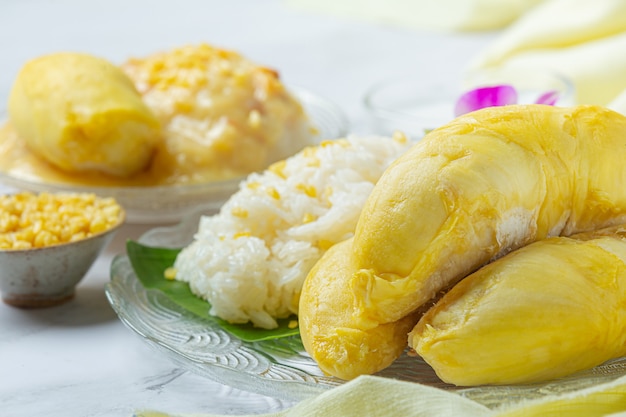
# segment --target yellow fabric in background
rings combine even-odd
[[[474,31],[499,29],[508,25],[515,20],[525,12],[545,0],[286,0],[287,5],[309,11],[391,25],[415,29],[421,29],[443,31]]]
[[[608,106],[611,109],[626,115],[626,90],[624,90],[621,94],[610,102]]]
[[[622,0],[549,0],[531,10],[503,32],[500,37],[489,46],[483,53],[476,57],[471,66],[476,67],[486,67],[500,65],[504,63],[513,56],[532,51],[554,52],[562,48],[574,47],[586,43],[625,33],[626,29],[626,1]]]
[[[626,0],[285,0],[286,5],[306,11],[413,29],[462,33],[470,31],[497,30],[501,32],[495,41],[468,63],[468,73],[493,68],[532,70],[547,70],[559,73],[570,79],[576,88],[576,104],[594,104],[608,106],[619,111],[626,111],[626,103],[611,103],[621,92],[626,90]]]
[[[576,100],[578,104],[590,104],[607,105],[626,89],[626,0],[549,0],[534,8],[504,30],[499,37],[472,61],[469,66],[470,71],[498,68],[511,69],[548,70],[562,74],[572,81],[576,89]]]
[[[578,417],[616,417],[626,415],[626,376],[609,383],[563,395],[530,401],[500,410],[491,410],[471,400],[454,393],[414,383],[373,376],[361,376],[352,381],[300,403],[289,409],[275,413],[259,415],[255,417],[389,417],[393,416],[414,417],[541,417],[557,416]],[[135,413],[133,417],[225,417],[207,414],[167,414],[155,411],[143,411]],[[209,398],[206,406],[210,406]],[[253,417],[249,415],[239,417]]]

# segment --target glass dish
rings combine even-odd
[[[106,197],[114,197],[126,210],[128,223],[144,224],[177,222],[186,215],[199,208],[209,211],[215,211],[237,190],[242,178],[189,185],[180,185],[145,187],[102,187],[80,186],[57,183],[46,183],[21,178],[0,172],[0,183],[18,189],[36,192],[91,192]],[[315,143],[323,139],[335,139],[347,135],[348,121],[341,109],[331,102],[308,91],[300,88],[291,88],[290,90],[299,99],[319,133],[314,139]]]
[[[181,309],[158,291],[146,290],[138,280],[126,255],[118,255],[113,261],[111,267],[111,279],[105,289],[108,300],[123,323],[166,357],[183,368],[207,377],[218,382],[256,393],[291,401],[301,400],[344,383],[341,379],[324,375],[303,348],[299,336],[252,343],[243,342],[215,325]],[[377,375],[381,376],[419,383],[452,391],[491,407],[552,394],[567,392],[610,381],[626,374],[626,358],[616,359],[596,368],[548,383],[528,385],[466,388],[452,386],[441,381],[430,367],[420,359],[404,354],[395,362]],[[192,239],[202,212],[196,212],[179,225],[152,229],[140,238],[141,242],[150,246],[177,248],[187,245]]]
[[[375,134],[391,135],[396,129],[415,139],[419,139],[427,132],[453,120],[456,101],[462,93],[475,88],[503,84],[509,84],[515,87],[519,94],[518,101],[521,105],[532,103],[542,94],[549,91],[555,91],[559,94],[556,105],[563,106],[575,105],[575,88],[571,81],[558,74],[542,71],[515,70],[509,69],[495,69],[470,72],[464,76],[460,82],[430,80],[426,81],[413,75],[400,75],[378,82],[367,91],[363,98],[363,105],[369,116],[370,127]]]

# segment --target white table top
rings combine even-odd
[[[45,53],[69,50],[88,52],[119,62],[131,56],[142,56],[154,51],[192,43],[204,42],[236,50],[256,61],[278,69],[286,83],[301,86],[333,101],[344,109],[351,122],[353,132],[368,132],[366,117],[361,101],[364,90],[377,80],[398,74],[411,72],[426,84],[435,79],[456,79],[466,62],[492,39],[493,34],[435,34],[313,14],[289,6],[277,0],[178,0],[174,2],[147,0],[55,0],[1,0],[0,5],[0,99],[5,100],[16,73],[26,60]],[[233,414],[266,412],[289,407],[291,403],[241,391],[211,381],[181,369],[150,347],[121,323],[105,298],[104,287],[109,278],[111,257],[122,252],[125,239],[135,238],[154,225],[125,225],[79,286],[74,300],[62,306],[41,310],[20,310],[0,303],[0,414],[4,416],[131,416],[134,410],[148,408],[168,412],[195,412]],[[0,192],[10,191],[0,186]]]

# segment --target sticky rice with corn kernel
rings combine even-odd
[[[352,236],[359,216],[366,199],[387,166],[410,147],[410,143],[402,134],[392,137],[355,137],[323,142],[320,146],[310,147],[287,159],[274,164],[264,172],[252,174],[241,183],[239,191],[227,201],[218,214],[202,217],[193,242],[181,251],[175,262],[176,279],[188,282],[193,293],[211,303],[210,313],[233,323],[251,322],[257,327],[272,328],[277,326],[276,319],[297,314],[299,296],[306,274],[329,247]]]
[[[159,143],[150,168],[162,183],[194,183],[240,177],[264,169],[271,163],[289,156],[310,144],[317,133],[298,98],[283,83],[277,71],[258,64],[236,52],[204,44],[189,45],[129,60],[120,67],[133,82],[143,100],[160,122],[164,136],[163,141]]]

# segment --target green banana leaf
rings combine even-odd
[[[209,314],[210,303],[194,295],[186,282],[166,279],[163,271],[172,266],[180,249],[172,249],[146,246],[135,241],[129,240],[126,245],[127,254],[136,275],[139,280],[146,289],[151,289],[160,291],[173,302],[187,311],[205,320],[216,323],[226,331],[242,340],[249,342],[254,342],[279,338],[290,336],[299,335],[299,328],[289,328],[289,323],[298,318],[294,316],[278,320],[279,327],[275,329],[261,329],[249,324],[232,324]]]

